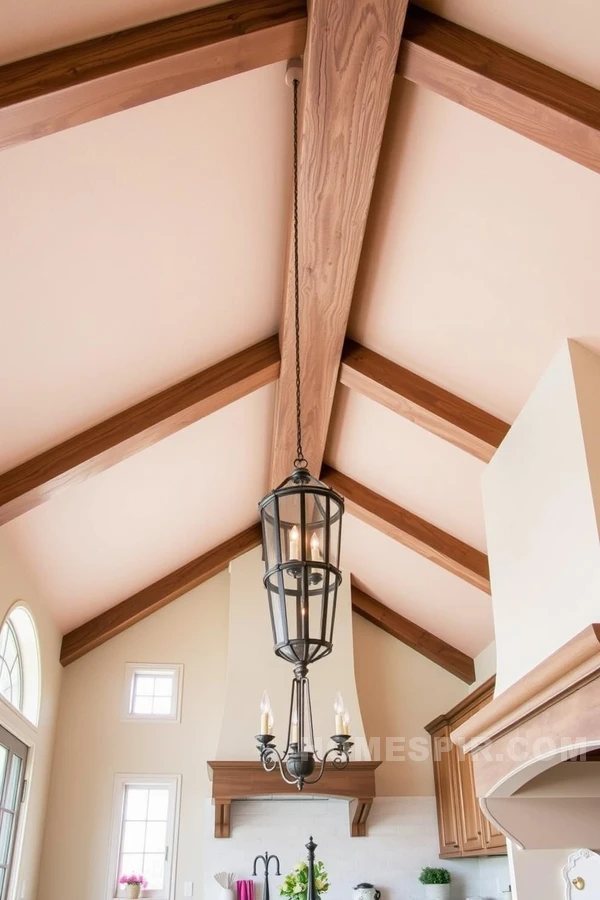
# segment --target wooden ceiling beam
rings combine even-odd
[[[483,591],[491,593],[488,560],[485,554],[416,515],[385,498],[327,465],[321,473],[321,478],[345,498],[346,511],[385,534]]]
[[[344,2],[340,0],[312,0],[309,16],[300,106],[299,160],[300,282],[301,304],[300,313],[304,452],[313,473],[320,472],[342,350],[390,96],[407,0],[373,0],[368,4]],[[276,403],[270,483],[277,484],[291,472],[296,455],[294,305],[290,241],[281,332],[282,363]]]
[[[434,384],[353,341],[346,340],[339,377],[342,384],[387,407],[415,424],[440,437],[481,460],[488,462],[509,430],[509,426],[502,421]]]
[[[303,54],[307,27],[306,0],[230,0],[219,4],[117,32],[0,66],[0,148],[27,141],[238,73]],[[599,91],[490,40],[412,5],[408,11],[397,71],[405,77],[498,122],[594,170],[600,171],[600,110]]]
[[[231,0],[223,3],[100,37],[8,64],[0,68],[0,148],[54,133],[123,110],[236,74],[303,54],[306,33],[306,0]]]
[[[388,607],[365,592],[352,580],[351,591],[353,611],[406,645],[466,683],[471,685],[475,680],[475,666],[472,658]]]
[[[398,63],[398,73],[416,84],[427,88],[595,171],[600,173],[600,91],[484,37],[417,7],[411,6],[408,13]]]
[[[233,559],[260,545],[262,537],[261,525],[257,523],[161,579],[68,633],[63,637],[60,660],[64,667],[114,637],[227,568]]]
[[[46,451],[0,476],[0,526],[44,502],[60,489],[96,474],[219,409],[276,380],[279,372],[279,348],[277,336],[273,336],[147,399]]]

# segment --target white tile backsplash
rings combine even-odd
[[[426,865],[443,866],[452,873],[451,899],[502,900],[501,892],[510,884],[507,857],[439,861],[435,797],[380,797],[375,800],[368,823],[368,836],[364,838],[349,837],[348,803],[340,800],[259,800],[234,802],[231,813],[232,835],[228,840],[213,838],[214,806],[207,800],[204,844],[205,900],[221,900],[220,891],[213,878],[214,872],[234,871],[237,878],[250,878],[254,857],[267,851],[280,856],[282,876],[298,861],[306,857],[305,845],[311,834],[318,845],[317,858],[324,861],[332,885],[325,900],[351,900],[353,886],[360,882],[370,882],[382,891],[382,900],[424,900],[424,890],[417,880],[421,868]],[[277,898],[280,878],[270,877],[271,898]],[[262,874],[256,878],[257,900],[261,900]]]

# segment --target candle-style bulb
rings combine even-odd
[[[322,561],[322,556],[319,538],[317,532],[313,532],[310,542],[311,556],[312,561]]]
[[[260,735],[272,734],[270,730],[273,724],[273,719],[270,702],[266,689],[262,696],[260,706],[261,716]]]
[[[291,726],[290,743],[294,744],[298,744],[299,740],[298,727],[299,722],[297,709],[295,707],[292,713],[291,722]]]
[[[344,706],[343,699],[339,691],[336,695],[334,702],[335,722],[335,735],[341,735],[344,733],[343,728],[343,715],[345,707]]]
[[[299,532],[298,528],[295,524],[290,531],[289,538],[289,558],[294,560],[295,559],[299,559]]]
[[[343,713],[343,732],[345,735],[349,735],[350,716],[348,711],[346,708]]]

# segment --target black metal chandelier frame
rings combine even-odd
[[[334,745],[321,756],[316,752],[309,682],[306,667],[298,666],[294,671],[290,701],[286,747],[282,753],[277,750],[274,741],[276,736],[269,734],[256,735],[261,760],[266,771],[270,772],[278,768],[284,781],[290,785],[295,784],[301,792],[305,784],[313,784],[320,780],[325,770],[325,765],[329,760],[336,770],[345,768],[350,760],[350,752],[353,745],[349,734],[331,735]]]
[[[291,478],[286,480],[263,499],[259,506],[263,523],[272,528],[274,536],[276,563],[267,569],[262,580],[270,597],[269,608],[275,644],[274,651],[276,655],[296,665],[309,665],[332,652],[338,586],[343,578],[340,569],[329,562],[331,551],[331,525],[340,521],[344,508],[344,499],[327,486],[316,483],[305,469],[296,469]],[[306,497],[309,493],[322,513],[324,539],[322,560],[307,559],[307,540],[298,540],[299,558],[286,558],[281,536],[282,528],[290,531],[291,525],[283,521],[280,512],[280,499],[287,497],[300,497],[300,536],[307,534],[312,526],[307,522]],[[302,626],[296,629],[300,637],[290,638],[285,606],[287,599],[298,597],[298,584],[300,588],[300,608],[298,612]],[[307,607],[311,597],[322,598],[320,639],[308,635],[310,621]],[[274,606],[275,586],[279,604],[279,619],[282,633],[278,635]],[[340,528],[334,556],[339,559],[341,536]],[[286,587],[286,574],[291,576],[292,587]],[[338,506],[337,511],[332,511],[332,497]],[[319,496],[324,499],[324,508],[318,501]],[[274,512],[268,512],[271,505]]]

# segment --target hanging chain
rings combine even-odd
[[[298,191],[298,99],[299,81],[295,78],[293,82],[293,128],[294,132],[293,141],[293,245],[294,267],[294,297],[295,331],[296,377],[296,404],[297,456],[294,462],[295,468],[307,468],[308,463],[304,456],[302,445],[301,394],[300,343],[299,288],[299,254]]]

